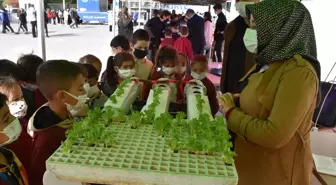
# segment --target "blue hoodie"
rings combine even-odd
[[[9,17],[7,11],[3,11],[2,13],[1,11],[1,20],[6,23],[9,23],[10,22]]]

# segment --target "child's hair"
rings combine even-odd
[[[59,91],[62,90],[69,90],[71,86],[73,81],[79,76],[77,75],[83,75],[83,71],[81,67],[78,64],[70,62],[66,60],[52,60],[44,63],[38,68],[37,75],[37,84],[39,85],[39,89],[48,100],[52,100],[54,95]]]
[[[128,61],[132,61],[135,63],[134,57],[129,53],[127,52],[121,52],[117,54],[116,54],[114,58],[113,57],[109,57],[107,65],[107,81],[110,86],[114,86],[118,85],[118,75],[114,68],[114,67],[118,67],[119,68],[124,63],[122,62]]]
[[[39,66],[44,62],[43,59],[36,55],[30,54],[26,55],[23,55],[18,59],[17,64],[22,69],[23,73],[23,80],[26,82],[31,82],[35,83],[36,81],[36,73]]]
[[[188,27],[184,26],[181,26],[179,32],[180,30],[180,34],[184,36],[189,34],[189,32]]]
[[[164,33],[165,35],[166,36],[171,37],[172,35],[172,30],[170,29],[165,29]]]
[[[157,53],[155,59],[155,66],[154,70],[155,69],[159,67],[162,67],[167,61],[171,61],[176,66],[178,63],[179,62],[178,55],[177,51],[172,47],[170,46],[163,46]]]
[[[93,55],[89,54],[87,55],[86,55],[82,57],[79,59],[79,63],[84,64],[90,64],[92,65],[99,64],[101,67],[102,63],[100,60],[100,59]]]
[[[122,35],[117,35],[119,36],[114,37],[111,42],[110,45],[111,47],[115,48],[120,47],[125,51],[129,51],[130,49],[130,45],[129,41],[126,37]]]
[[[141,41],[141,40],[145,41],[149,41],[150,39],[149,33],[145,30],[143,29],[139,29],[133,33],[131,41],[134,46],[137,42],[137,41]]]
[[[0,76],[10,76],[14,78],[15,80],[19,81],[23,79],[22,75],[22,71],[14,62],[7,60],[0,60]]]
[[[18,85],[16,80],[13,78],[9,76],[0,76],[0,93],[5,94],[3,95],[9,96],[9,95],[11,91],[14,87],[16,85]]]
[[[1,93],[0,94],[0,109],[2,109],[6,104],[7,99],[6,95],[5,95]]]
[[[192,66],[196,63],[200,63],[206,66],[208,66],[208,60],[207,56],[203,55],[195,55],[192,60],[191,65]]]
[[[87,73],[86,77],[90,79],[91,78],[93,78],[98,79],[99,75],[98,72],[94,66],[90,64],[83,64],[84,67]]]

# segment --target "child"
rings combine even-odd
[[[183,81],[197,80],[201,81],[206,88],[207,90],[207,95],[208,97],[211,110],[213,116],[218,112],[219,106],[217,98],[216,89],[213,83],[207,78],[208,68],[208,60],[206,56],[204,55],[197,55],[192,59],[191,66],[191,75],[185,76],[187,77]]]
[[[132,41],[133,54],[135,58],[136,66],[136,72],[134,76],[141,79],[147,80],[149,77],[153,67],[153,63],[145,58],[148,53],[149,43],[149,39],[150,41],[149,35],[147,31],[142,29],[139,29],[133,33],[132,37]]]
[[[175,41],[180,37],[179,34],[179,21],[177,20],[178,21],[174,21],[170,23],[170,28],[172,31],[172,37]]]
[[[162,48],[164,46],[169,46],[173,47],[174,45],[175,40],[172,38],[172,31],[170,29],[166,29],[164,33],[165,33],[165,38],[161,43],[159,47],[160,48]]]
[[[176,68],[176,73],[181,74],[179,75],[185,76],[187,73],[189,76],[190,72],[190,62],[188,57],[183,53],[179,53],[178,56],[181,66],[180,68]]]
[[[119,36],[114,37],[111,42],[110,45],[112,50],[112,54],[113,56],[121,52],[126,51],[124,52],[129,52],[130,50],[130,45],[129,41],[126,37],[122,35],[117,35]]]
[[[38,67],[45,61],[38,56],[31,54],[27,54],[29,55],[24,55],[19,58],[17,62],[18,67],[20,67],[23,71],[23,77],[24,81],[21,85],[23,89],[22,90],[24,94],[26,102],[31,109],[29,109],[28,116],[28,120],[32,114],[40,107],[46,103],[48,103],[46,99],[40,91],[36,83],[36,74]],[[29,91],[33,93],[26,92]]]
[[[32,159],[31,164],[33,164],[32,173],[32,185],[42,185],[42,179],[46,169],[45,162],[66,138],[65,133],[68,128],[72,127],[73,123],[72,115],[76,114],[78,110],[85,106],[87,100],[87,96],[83,86],[84,86],[85,80],[81,67],[73,63],[63,60],[54,60],[43,63],[39,68],[37,72],[37,83],[39,86],[41,91],[49,102],[36,111],[29,121],[28,128],[28,132],[33,138],[33,142]]]
[[[13,117],[10,113],[9,109],[6,103],[7,99],[5,95],[0,93],[0,131],[1,129],[0,136],[0,144],[2,147],[0,147],[0,166],[1,164],[0,173],[0,184],[21,185],[28,185],[28,176],[26,171],[24,167],[13,152],[7,149],[3,146],[15,141],[19,136],[22,130],[21,126],[17,118]]]
[[[113,60],[109,60],[108,62],[106,72],[107,70],[107,84],[109,87],[109,91],[107,94],[108,96],[112,95],[117,88],[117,87],[124,79],[128,77],[132,77],[136,72],[136,64],[133,56],[127,52],[121,52],[116,55]]]
[[[26,133],[28,121],[25,119],[23,119],[26,115],[28,107],[24,99],[23,98],[23,94],[21,90],[20,86],[15,79],[9,76],[0,76],[0,93],[8,97],[6,102],[9,108],[9,112],[15,117],[19,119],[20,128],[22,127],[23,132],[18,135],[19,136],[16,141],[9,143],[8,142],[6,147],[14,152],[25,167],[30,174],[31,156],[32,142],[32,138]]]
[[[79,63],[84,64],[90,64],[94,66],[98,72],[99,75],[101,73],[102,65],[101,61],[96,56],[89,54],[90,55],[86,55],[82,57],[79,59]]]
[[[169,46],[163,46],[158,52],[155,59],[155,66],[152,73],[151,80],[158,80],[163,78],[166,79],[180,81],[182,80],[182,75],[174,72],[180,67],[180,63],[178,57],[178,55],[175,49]],[[172,96],[171,101],[175,102],[182,99],[182,97],[183,93],[179,92],[175,91],[176,92],[172,92]],[[152,84],[147,84],[144,91],[145,95],[144,97],[147,97],[152,87]],[[179,86],[179,83],[176,85]]]
[[[181,27],[180,28],[180,33],[181,37],[176,40],[174,46],[174,47],[178,52],[183,53],[187,55],[189,59],[192,59],[193,57],[193,51],[191,43],[189,39],[187,38],[189,34],[189,31],[187,27],[183,26]]]
[[[89,88],[87,91],[88,98],[90,99],[89,104],[92,106],[89,106],[93,108],[96,107],[103,107],[108,98],[103,94],[101,92],[98,86],[98,72],[94,66],[90,64],[83,64],[84,67],[87,73],[87,77],[86,75],[87,81],[88,86],[89,84]]]

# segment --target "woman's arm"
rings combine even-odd
[[[232,111],[229,117],[228,124],[228,128],[233,132],[249,140],[249,141],[267,148],[277,149],[285,145],[294,135],[307,113],[311,114],[312,113],[307,111],[316,103],[317,89],[318,84],[316,75],[311,71],[304,67],[297,67],[287,72],[286,72],[280,80],[280,82],[269,117],[265,120],[252,116],[237,108]],[[311,123],[302,123],[306,125]]]

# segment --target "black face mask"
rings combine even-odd
[[[141,59],[145,58],[147,56],[148,52],[148,50],[141,50],[134,48],[134,52],[133,53],[136,58]]]

